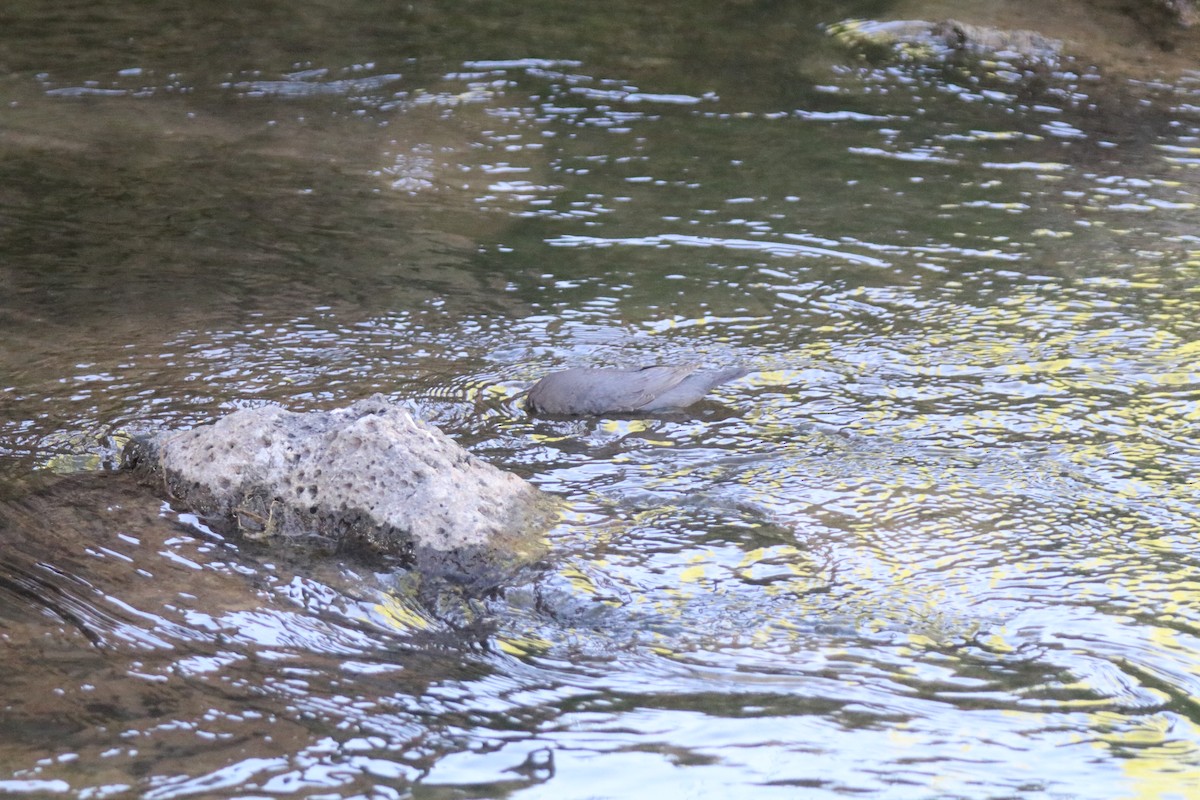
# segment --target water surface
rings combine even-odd
[[[554,3],[475,9],[355,5],[205,9],[66,5],[53,15],[16,2],[0,34],[0,538],[3,791],[78,797],[594,797],[1169,798],[1200,792],[1200,638],[1196,422],[1200,417],[1196,82],[1130,83],[1076,61],[1030,73],[865,61],[836,48],[819,24],[874,11],[871,4],[572,9]],[[403,576],[354,560],[297,558],[227,540],[107,467],[130,428],[194,426],[243,405],[337,408],[377,391],[406,402],[478,455],[564,498],[568,512],[550,534],[551,568],[497,598],[434,609],[405,593]],[[694,360],[754,370],[689,412],[644,418],[540,419],[525,414],[519,394],[545,370]]]

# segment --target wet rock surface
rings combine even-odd
[[[915,60],[937,60],[974,55],[984,60],[993,58],[1022,66],[1022,58],[1013,58],[1012,53],[1038,56],[1032,66],[1047,64],[1042,39],[1061,43],[1061,51],[1049,66],[1069,65],[1072,70],[1096,68],[1106,75],[1153,81],[1193,72],[1200,56],[1200,17],[1194,0],[1066,0],[1053,4],[1028,0],[899,0],[888,8],[889,21],[869,21],[867,31],[879,26],[895,35],[889,44],[863,39],[857,30],[849,33],[859,41],[851,48],[869,55]],[[844,42],[839,28],[862,21],[850,21],[832,26],[828,30]]]
[[[426,576],[442,577],[473,587],[492,586],[512,570],[536,560],[542,551],[541,535],[553,514],[553,501],[527,482],[477,459],[438,430],[380,395],[339,410],[296,413],[274,405],[237,411],[208,426],[138,437],[125,450],[124,465],[223,533],[236,533],[245,539],[336,552],[366,552],[395,558]]]
[[[910,20],[875,21],[871,20],[849,20],[830,26],[829,33],[849,48],[864,50],[887,50],[900,57],[922,60],[943,60],[961,53],[981,57],[990,56],[1012,61],[1032,63],[1054,63],[1064,50],[1061,41],[1030,30],[1008,30],[972,24],[951,19],[938,21]]]

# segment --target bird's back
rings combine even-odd
[[[589,414],[652,411],[683,407],[695,402],[714,386],[743,375],[748,371],[739,368],[700,373],[698,365],[653,366],[636,369],[600,369],[576,368],[550,374],[537,383],[528,393],[528,404],[535,411],[554,414]]]

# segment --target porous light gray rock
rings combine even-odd
[[[493,584],[514,568],[537,559],[545,547],[542,536],[554,512],[553,501],[527,482],[477,459],[437,429],[379,394],[339,410],[295,413],[274,405],[239,410],[210,425],[135,439],[125,452],[125,465],[164,488],[169,497],[197,513],[221,533],[236,532],[248,539],[315,546],[338,551],[362,549],[396,557],[420,571],[477,587]]]

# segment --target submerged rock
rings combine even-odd
[[[1200,22],[1200,14],[1193,0],[1156,0],[1156,5],[1161,8],[1163,12],[1167,14],[1174,24],[1182,28],[1190,28]]]
[[[474,457],[433,426],[415,418],[402,407],[378,395],[339,410],[298,413],[271,406],[239,410],[208,426],[136,438],[126,449],[123,463],[223,533],[236,533],[250,540],[278,542],[338,551],[361,550],[397,557],[424,575],[434,575],[479,588],[494,585],[515,568],[538,559],[545,547],[541,536],[553,515],[553,501],[533,486]]]

